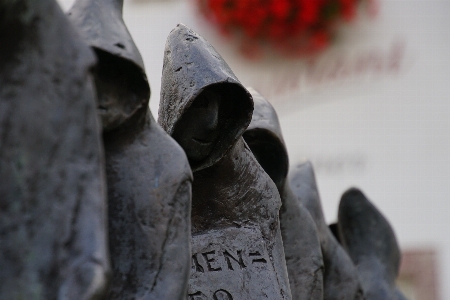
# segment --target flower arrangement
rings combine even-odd
[[[223,35],[230,36],[237,38],[243,53],[248,56],[255,57],[262,53],[263,48],[272,48],[286,55],[296,57],[316,53],[328,47],[340,24],[353,21],[356,17],[359,5],[364,3],[369,12],[373,14],[376,8],[376,0],[195,0],[200,12],[212,23],[218,28]]]

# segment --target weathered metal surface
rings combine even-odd
[[[229,118],[218,125],[227,127],[222,132],[220,137],[214,145],[214,151],[212,151],[202,159],[193,160],[188,153],[188,157],[191,167],[194,172],[212,165],[219,160],[234,144],[240,137],[251,120],[253,105],[249,94],[241,84],[226,63],[209,43],[191,30],[180,24],[172,31],[168,37],[165,49],[160,102],[158,121],[165,130],[172,136],[176,135],[175,126],[180,120],[183,114],[189,113],[187,110],[206,88],[213,90],[223,98],[224,105],[221,110],[221,115],[230,114]],[[200,130],[205,127],[205,132],[201,133],[206,140],[211,131],[215,132],[220,130],[211,130],[209,124],[197,124],[193,121],[192,124],[181,124],[193,130]],[[182,147],[186,150],[193,149],[191,153],[198,152],[202,145],[195,142],[192,147]],[[190,132],[185,132],[183,139],[188,140]],[[175,140],[180,142],[181,137]],[[231,102],[228,98],[234,98]]]
[[[150,89],[145,72],[144,65],[140,54],[130,35],[122,18],[123,0],[77,0],[68,13],[69,18],[78,30],[81,36],[95,51],[100,63],[97,67],[97,73],[95,77],[98,97],[98,113],[101,117],[104,131],[109,131],[117,128],[137,114],[139,110],[146,112],[150,95]]]
[[[323,261],[320,243],[315,223],[307,210],[298,200],[291,190],[289,181],[286,180],[289,168],[288,156],[277,115],[271,104],[252,88],[248,88],[253,97],[255,107],[251,122],[244,134],[244,139],[261,165],[275,183],[281,196],[282,204],[280,211],[280,224],[291,291],[293,299],[304,300],[323,299]]]
[[[216,294],[220,294],[219,290],[235,299],[282,299],[279,288],[274,284],[277,280],[265,243],[258,227],[236,228],[232,227],[193,236],[193,255],[190,285],[191,289],[187,299],[213,299]],[[267,284],[267,280],[273,284]],[[267,298],[269,294],[272,298]]]
[[[239,260],[238,250],[244,255],[256,250],[249,244],[251,240],[266,262],[259,267],[248,260],[242,262],[249,268],[241,270],[212,271],[212,269],[223,268],[218,265],[211,265],[211,272],[192,272],[189,286],[189,299],[291,299],[279,224],[278,214],[281,203],[279,195],[275,185],[259,164],[242,138],[242,134],[250,121],[253,108],[253,102],[250,94],[240,83],[228,66],[210,44],[194,32],[183,25],[178,25],[169,35],[166,45],[163,71],[159,120],[163,128],[174,137],[185,150],[194,173],[192,217],[193,249],[202,253],[198,262],[204,270],[215,261],[224,263],[223,252],[227,249],[233,252],[233,257]],[[231,281],[229,272],[236,272],[242,279],[237,286]],[[217,251],[218,257],[211,256],[201,251]],[[198,256],[199,252],[194,252],[193,262]]]
[[[399,290],[395,287],[395,281],[398,276],[401,256],[400,250],[393,230],[389,223],[381,213],[366,197],[361,191],[355,188],[351,188],[343,194],[339,207],[338,222],[338,231],[342,244],[349,254],[356,266],[362,285],[366,300],[404,300],[406,299]]]
[[[113,275],[107,299],[186,299],[191,257],[190,244],[191,231],[190,222],[192,174],[185,154],[172,138],[166,134],[153,118],[148,107],[150,92],[140,55],[122,19],[122,1],[92,0],[78,0],[70,12],[70,17],[82,33],[85,39],[95,51],[99,60],[96,77],[96,85],[99,98],[98,111],[102,118],[104,137],[108,191],[109,225],[109,240]]]
[[[51,0],[0,1],[0,215],[0,299],[96,299],[104,294],[109,267],[107,253],[105,186],[104,166],[100,129],[95,111],[95,98],[90,70],[94,66],[95,58],[88,46],[82,42],[55,1]]]
[[[316,224],[322,249],[324,264],[324,300],[330,300],[359,299],[364,299],[363,293],[356,268],[349,256],[335,238],[325,222],[322,210],[320,198],[313,169],[310,162],[305,162],[294,169],[290,172],[289,177],[294,194],[296,194],[300,202],[307,208]]]

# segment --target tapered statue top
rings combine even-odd
[[[321,244],[324,263],[324,300],[335,300],[346,299],[359,300],[364,298],[360,280],[355,266],[350,257],[336,239],[327,225],[323,214],[320,196],[318,189],[312,164],[309,162],[305,162],[292,169],[289,175],[289,178],[294,194],[296,194],[299,201],[307,208],[314,220],[316,225]]]
[[[280,224],[291,290],[293,299],[323,300],[323,260],[318,233],[313,220],[306,208],[301,204],[293,193],[287,180],[289,166],[288,153],[282,136],[281,129],[276,112],[270,103],[254,89],[248,88],[254,99],[255,107],[251,122],[244,134],[244,138],[258,161],[277,186],[281,196],[282,204],[280,211]]]
[[[142,75],[145,77],[143,60],[122,18],[123,4],[123,0],[77,0],[68,13],[69,17],[76,27],[80,29],[80,33],[83,39],[91,46],[99,50],[104,51],[126,60],[134,64],[142,70]]]
[[[246,130],[244,134],[244,138],[261,165],[277,186],[281,194],[285,184],[289,168],[289,161],[288,154],[282,134],[280,125],[276,111],[268,101],[253,88],[247,88],[252,95],[255,106],[251,122]]]
[[[176,139],[186,152],[192,169],[194,172],[212,165],[222,158],[241,136],[250,122],[253,109],[253,103],[250,95],[238,80],[227,64],[211,45],[200,36],[180,23],[170,34],[167,40],[164,57],[164,64],[162,77],[161,98],[158,121],[165,130]],[[220,115],[209,114],[202,122],[195,122],[199,117],[196,107],[206,105],[216,105],[220,102]],[[195,102],[195,107],[191,107],[196,98],[203,99]],[[215,121],[216,116],[221,122]]]
[[[389,223],[381,213],[367,198],[360,190],[353,188],[345,192],[342,197],[339,207],[338,222],[338,231],[342,244],[349,254],[356,266],[360,277],[366,300],[402,300],[406,299],[396,287],[395,282],[398,276],[401,256],[399,247],[393,230]]]
[[[122,19],[122,1],[92,0],[77,0],[70,12],[70,17],[97,55],[98,65],[95,81],[98,95],[98,112],[102,118],[108,189],[109,243],[113,275],[107,298],[111,300],[146,299],[163,299],[184,300],[186,296],[191,255],[190,246],[191,229],[190,225],[191,191],[192,174],[185,154],[178,144],[155,122],[148,106],[150,91],[141,57]]]
[[[98,99],[98,112],[101,117],[104,130],[109,131],[117,128],[141,111],[146,112],[150,95],[150,89],[145,72],[144,63],[138,50],[122,18],[122,12],[123,0],[77,0],[68,13],[69,18],[79,31],[84,40],[94,49],[100,62],[98,66],[96,80]]]
[[[208,42],[184,25],[178,25],[170,34],[167,40],[164,61],[159,119],[164,129],[172,135],[184,149],[194,172],[192,213],[193,253],[188,299],[291,299],[278,218],[281,202],[276,186],[260,166],[241,136],[250,122],[253,109],[253,101],[251,95],[240,83],[222,58]]]

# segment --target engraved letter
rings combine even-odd
[[[221,271],[222,269],[221,267],[215,268],[212,267],[210,263],[215,261],[215,258],[208,258],[208,255],[211,254],[215,255],[215,250],[213,250],[202,254],[207,264],[208,270],[209,271]]]
[[[213,295],[213,299],[216,300],[233,300],[233,298],[229,292],[225,290],[221,289],[219,290],[217,290]]]
[[[196,271],[194,272],[199,272],[204,273],[204,269],[200,264],[198,261],[197,254],[194,254],[192,257],[192,268]]]
[[[229,271],[230,270],[234,270],[232,266],[232,264],[230,258],[237,262],[239,265],[241,269],[244,269],[246,267],[243,261],[242,255],[242,251],[240,250],[237,251],[237,253],[239,260],[237,259],[231,254],[226,250],[223,253],[224,256],[228,266]]]
[[[252,263],[259,262],[263,263],[267,263],[267,261],[262,257],[261,256],[260,252],[258,251],[254,251],[256,252],[250,252],[249,255],[250,257],[254,256],[253,257],[259,256],[259,258],[254,258],[252,261]]]
[[[192,294],[188,294],[189,299],[187,300],[206,300],[206,297],[202,292],[198,291]]]

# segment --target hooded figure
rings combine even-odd
[[[338,231],[341,241],[357,268],[366,300],[407,300],[395,286],[395,281],[398,276],[401,256],[395,235],[389,223],[371,202],[366,197],[360,190],[353,188],[343,194],[339,207],[338,222]]]
[[[112,269],[112,281],[107,299],[185,299],[191,259],[190,244],[191,229],[190,224],[191,190],[192,176],[187,159],[182,149],[162,129],[154,120],[148,107],[150,92],[141,57],[128,32],[122,19],[122,0],[77,0],[70,12],[70,17],[97,55],[99,62],[95,79],[99,101],[97,111],[102,117],[108,189],[109,227],[109,238]]]
[[[254,300],[269,299],[273,300],[291,299],[279,225],[278,213],[281,202],[275,185],[259,164],[242,138],[242,134],[250,122],[253,108],[252,97],[242,85],[222,58],[209,43],[197,34],[183,25],[178,25],[169,35],[166,44],[162,80],[159,120],[164,129],[175,138],[185,151],[194,172],[192,215],[193,249],[191,279],[190,277],[188,299],[243,299]]]
[[[254,109],[252,120],[243,137],[260,164],[275,183],[281,196],[282,204],[280,211],[280,224],[291,291],[293,299],[302,300],[323,299],[323,261],[319,238],[315,224],[310,214],[293,193],[287,178],[289,168],[288,153],[282,135],[277,115],[271,104],[252,88],[248,88],[253,97],[254,103]]]
[[[316,224],[322,249],[322,253],[324,262],[324,300],[340,300],[344,299],[349,300],[364,299],[357,271],[349,256],[335,238],[325,222],[320,199],[313,169],[310,162],[305,162],[294,169],[290,174],[290,178],[291,186],[299,201],[307,208]]]
[[[96,105],[92,77],[90,71],[95,62],[94,54],[81,40],[55,1],[51,0],[19,0],[15,1],[0,1],[0,213],[0,299],[97,299],[104,295],[109,270],[107,247],[104,159],[101,144],[101,131],[95,109]]]

